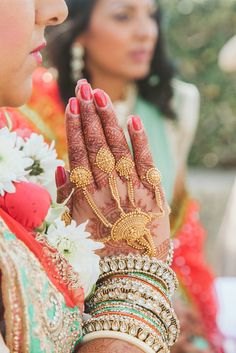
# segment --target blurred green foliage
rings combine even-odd
[[[175,61],[179,75],[184,81],[195,83],[201,93],[201,113],[199,127],[196,138],[190,157],[190,164],[195,165],[203,165],[208,167],[223,166],[236,166],[236,74],[226,74],[220,71],[217,63],[219,51],[224,44],[232,35],[236,34],[236,0],[159,0],[162,5],[170,52]]]

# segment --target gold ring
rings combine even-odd
[[[96,158],[96,163],[95,163],[99,169],[108,174],[111,174],[115,167],[115,159],[111,152],[110,152],[108,148],[102,147],[98,152]]]
[[[121,157],[121,159],[117,162],[116,166],[116,170],[120,176],[122,176],[126,178],[127,180],[130,177],[134,169],[134,162],[130,158],[123,156],[125,157]]]
[[[87,168],[80,166],[79,166],[75,168],[70,172],[70,181],[74,184],[79,188],[85,188],[91,183],[92,179],[92,174]]]
[[[156,188],[160,185],[161,181],[161,175],[158,169],[153,167],[147,171],[146,176],[143,178],[147,180],[147,181],[152,187]]]

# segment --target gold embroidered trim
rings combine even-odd
[[[78,341],[82,336],[82,319],[78,308],[70,309],[66,307],[63,297],[48,279],[46,274],[37,259],[21,241],[17,239],[5,240],[2,232],[8,231],[0,219],[0,264],[3,275],[4,301],[5,308],[7,315],[7,343],[12,353],[30,353],[30,337],[33,331],[33,336],[39,340],[42,352],[61,353],[72,353]],[[24,286],[22,286],[21,269],[24,270],[27,282]],[[29,321],[28,312],[29,306],[33,308],[34,312],[33,317]]]

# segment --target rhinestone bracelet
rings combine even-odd
[[[114,256],[110,257],[106,257],[100,261],[100,271],[101,273],[99,281],[100,281],[109,276],[119,273],[143,273],[165,282],[169,291],[169,295],[172,296],[177,288],[178,282],[176,276],[174,272],[168,265],[161,261],[155,258],[151,258],[147,256],[129,254],[128,256],[122,255]]]
[[[97,310],[102,308],[106,308],[110,306],[117,307],[117,306],[125,308],[131,308],[134,310],[139,311],[145,315],[151,318],[164,328],[167,334],[168,341],[171,345],[177,340],[180,330],[179,326],[179,322],[173,309],[164,307],[165,306],[161,305],[157,308],[153,307],[150,312],[150,306],[154,306],[152,305],[155,304],[149,301],[146,307],[144,304],[141,308],[139,305],[130,303],[129,301],[124,302],[117,300],[104,302],[96,304],[91,312],[93,316]]]
[[[140,327],[148,333],[147,337],[143,341],[156,352],[160,352],[165,353],[169,352],[169,347],[175,343],[179,334],[179,323],[172,306],[170,299],[174,293],[178,284],[175,273],[170,269],[166,263],[146,255],[138,255],[131,254],[127,255],[122,255],[106,257],[100,261],[100,268],[101,274],[97,283],[96,289],[92,296],[87,300],[87,307],[92,318],[84,324],[84,331],[86,335],[92,335],[93,332],[114,332],[119,332],[124,334],[128,334],[140,340],[139,333]]]
[[[136,281],[132,280],[126,280],[126,284],[121,280],[111,281],[108,283],[104,283],[104,286],[99,287],[91,297],[87,303],[88,308],[93,308],[94,305],[101,302],[109,300],[120,300],[132,302],[140,306],[146,307],[150,310],[155,312],[156,315],[160,314],[160,310],[170,311],[171,305],[170,303],[161,293],[156,291],[149,287],[141,286],[139,282],[134,282]]]
[[[122,333],[128,333],[131,337],[135,337],[141,341],[146,342],[147,346],[152,348],[154,352],[163,353],[169,353],[169,350],[167,346],[160,338],[155,331],[150,329],[148,325],[141,321],[138,321],[134,318],[127,317],[119,315],[102,315],[99,317],[90,319],[89,321],[85,322],[84,327],[84,333],[86,338],[86,334],[97,331],[114,331]]]
[[[152,326],[154,325],[156,330],[161,334],[164,341],[170,341],[175,338],[173,337],[169,338],[169,328],[167,328],[165,324],[161,318],[152,313],[147,309],[143,308],[141,308],[137,305],[126,302],[120,301],[109,301],[96,305],[92,312],[91,312],[94,318],[98,312],[101,313],[106,313],[106,315],[108,311],[114,311],[112,310],[118,311],[118,315],[123,313],[127,315],[131,314],[143,319]],[[174,330],[172,326],[171,331],[172,329]]]
[[[150,298],[157,301],[161,295],[166,302],[171,306],[171,302],[166,292],[163,288],[155,286],[152,282],[145,281],[141,278],[134,276],[130,276],[124,275],[118,276],[116,275],[103,282],[103,284],[98,286],[95,293],[98,294],[101,292],[109,294],[112,285],[113,290],[117,296],[123,293],[128,293],[131,291],[137,293],[137,297],[143,296],[147,298]]]
[[[106,316],[113,315],[117,315],[123,317],[128,317],[144,323],[151,329],[159,336],[161,337],[164,342],[166,342],[168,338],[167,339],[167,334],[164,327],[162,323],[153,316],[148,315],[148,313],[143,310],[141,311],[136,308],[132,306],[124,306],[121,304],[117,303],[109,304],[111,303],[107,304],[97,308],[93,313],[93,318],[97,318],[101,316],[108,315]]]
[[[158,280],[155,278],[153,278],[144,273],[136,272],[126,272],[128,273],[119,274],[115,274],[105,278],[103,281],[98,282],[97,287],[98,288],[115,281],[118,280],[122,282],[121,284],[127,289],[130,289],[127,283],[127,280],[131,280],[134,282],[139,282],[139,288],[141,285],[141,289],[144,285],[150,286],[149,287],[155,288],[155,290],[162,293],[166,297],[168,301],[170,301],[169,292],[168,292],[164,282],[162,280]],[[146,291],[146,286],[142,289]],[[140,294],[142,291],[142,290],[141,291],[140,289]]]

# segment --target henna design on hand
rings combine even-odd
[[[96,162],[96,157],[99,150],[103,147],[108,148],[106,140],[100,120],[96,112],[93,102],[81,102],[81,115],[83,116],[82,123],[84,138],[91,167],[92,172],[94,176],[95,184],[100,188],[108,184],[108,179],[106,174],[97,167]]]
[[[133,149],[135,162],[137,171],[140,179],[142,182],[146,174],[147,170],[148,170],[154,167],[154,164],[151,152],[150,150],[147,136],[143,128],[139,131],[134,131],[134,129],[132,128],[130,123],[129,122],[128,127],[128,128],[130,136]],[[145,186],[149,188],[151,188],[149,184],[145,182]]]
[[[76,352],[79,353],[122,353],[126,352],[133,353],[144,353],[143,351],[136,347],[131,344],[127,343],[127,342],[115,339],[97,339],[95,340],[85,344]]]
[[[105,110],[98,107],[97,109],[103,128],[106,138],[108,144],[117,162],[121,157],[127,156],[131,158],[132,158],[131,155],[130,150],[128,145],[122,128],[120,127],[111,103],[109,97],[103,92],[107,98],[108,104],[108,105]]]
[[[95,109],[93,101],[86,101],[82,100],[78,91],[78,97],[80,105],[80,117],[73,116],[68,109],[67,112],[67,124],[68,144],[70,164],[72,167],[83,166],[91,171],[91,165],[94,178],[93,183],[87,187],[87,192],[89,192],[96,206],[108,220],[113,224],[119,219],[120,214],[116,204],[112,198],[110,190],[108,186],[108,176],[95,165],[95,160],[98,152],[101,147],[109,148],[117,161],[122,157],[127,156],[132,159],[123,131],[119,126],[113,110],[110,103],[106,109]],[[109,235],[110,230],[105,228],[97,218],[85,199],[80,189],[77,189],[73,195],[73,217],[79,224],[89,219],[88,228],[94,239],[98,240]],[[136,132],[129,128],[135,154],[136,168],[141,177],[146,175],[147,170],[153,167],[152,157],[148,147],[147,137],[143,130]],[[146,182],[139,179],[135,171],[132,176],[134,191],[135,205],[144,211],[154,213],[159,211],[154,198],[154,189]],[[168,211],[165,216],[149,225],[154,241],[158,258],[165,260],[167,256],[170,231],[168,217]],[[107,242],[105,248],[101,250],[100,256],[107,256],[122,253],[126,254],[136,251],[125,242],[119,241]],[[130,211],[131,204],[128,199],[127,190],[127,183],[114,172],[117,183],[122,206],[126,212]]]
[[[72,115],[69,110],[69,107],[67,107],[66,114],[67,137],[68,149],[69,160],[70,168],[71,170],[79,165],[84,167],[90,170],[90,167],[89,162],[87,157],[86,148],[84,141],[84,138],[82,130],[81,118]]]

